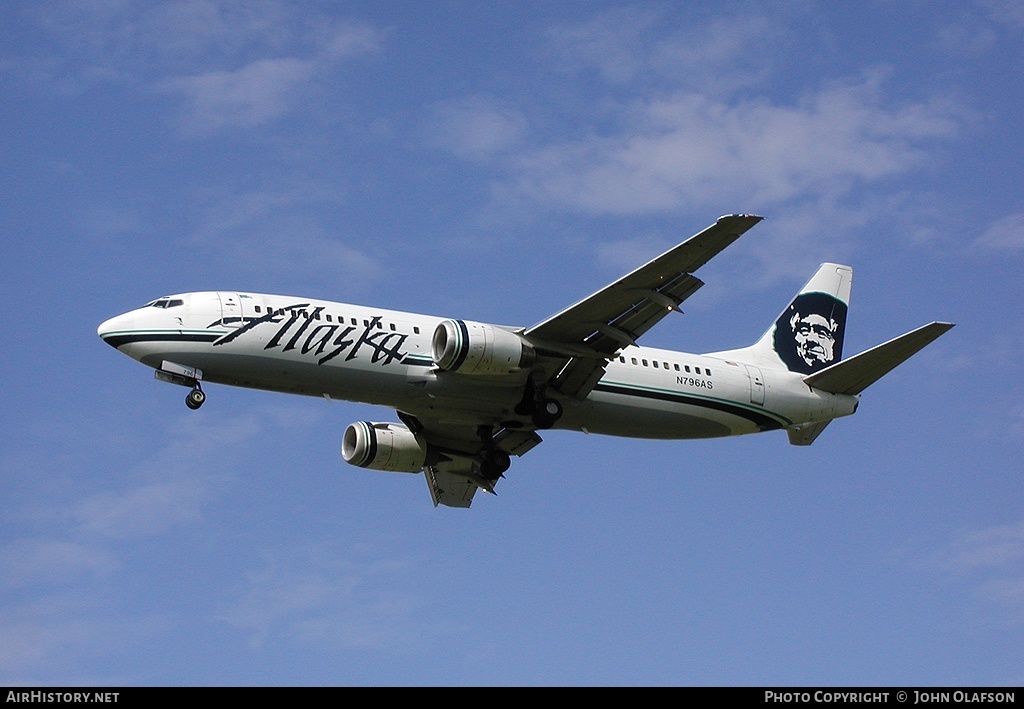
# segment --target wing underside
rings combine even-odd
[[[521,456],[543,441],[534,430],[500,428],[496,431],[494,426],[447,421],[429,417],[419,417],[399,411],[401,420],[424,441],[433,453],[432,460],[422,469],[433,503],[453,507],[469,507],[478,488],[496,495],[494,488],[512,456]]]
[[[443,505],[451,507],[466,508],[470,507],[474,496],[480,485],[467,475],[472,471],[468,469],[460,471],[457,467],[453,469],[447,464],[424,466],[423,471],[434,506]]]

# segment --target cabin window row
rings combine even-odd
[[[321,311],[314,310],[311,314],[303,310],[299,310],[299,314],[304,317],[311,317],[316,320],[321,320]],[[267,308],[267,313],[282,316],[286,315],[283,309],[274,312],[272,308]],[[335,322],[333,315],[328,313],[323,313],[323,318],[328,322]],[[262,314],[263,310],[261,305],[254,305],[255,313]],[[356,326],[359,324],[357,318],[351,317],[349,320],[351,325]],[[345,324],[345,317],[338,315],[336,322],[340,324]],[[384,329],[384,323],[379,319],[376,324],[378,329]],[[362,321],[364,327],[370,327],[370,320],[366,319]],[[388,328],[392,331],[396,331],[396,327],[395,323],[390,323]],[[417,326],[413,326],[413,330],[415,334],[419,334],[421,329]]]
[[[680,372],[693,373],[698,375],[702,374],[702,367],[694,366],[691,371],[691,365],[681,365],[678,363],[671,364],[665,361],[651,360],[641,358],[631,357],[629,362],[633,365],[641,365],[639,366],[658,368]],[[710,377],[712,374],[711,370],[707,368],[703,368],[703,373]],[[624,364],[628,362],[624,356],[620,356],[619,361]]]

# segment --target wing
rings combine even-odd
[[[496,431],[490,426],[465,421],[417,416],[404,412],[397,412],[403,423],[427,444],[432,453],[432,459],[424,466],[423,471],[434,505],[469,508],[477,489],[482,489],[495,495],[494,486],[510,464],[509,456],[522,456],[543,440],[532,430],[505,428]]]
[[[716,223],[596,293],[523,332],[541,356],[538,373],[546,386],[569,396],[585,398],[602,375],[609,360],[671,312],[704,283],[691,274],[762,219],[748,214],[719,217]],[[435,452],[422,469],[434,504],[468,508],[478,488],[494,494],[494,486],[509,466],[509,457],[523,455],[542,441],[536,431],[527,427],[502,428],[460,417],[453,410],[446,419],[436,411],[399,412],[400,419]]]
[[[553,362],[548,377],[548,385],[568,396],[585,398],[603,374],[609,359],[646,332],[704,284],[691,274],[763,218],[752,215],[728,215],[719,218],[716,223],[599,291],[551,317],[527,329],[523,334],[544,354],[552,356]]]
[[[470,465],[453,465],[449,463],[442,463],[437,465],[425,466],[423,471],[434,506],[442,505],[460,508],[469,508],[477,489],[481,486],[470,477],[472,473]]]

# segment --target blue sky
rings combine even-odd
[[[1021,268],[1024,264],[1024,200],[1021,192],[1024,8],[1019,2],[555,3],[39,1],[0,5],[0,225],[5,372],[0,431],[0,684],[515,684],[1018,684],[1024,681],[1024,385]],[[384,408],[214,387],[200,413],[186,410],[181,393],[95,337],[98,322],[164,294],[206,289],[284,293],[527,326],[581,298],[727,213],[761,213],[767,218],[700,273],[707,286],[642,342],[694,352],[752,343],[822,260],[846,262],[856,269],[846,352],[860,351],[930,320],[952,320],[958,327],[867,391],[857,416],[834,423],[811,448],[790,447],[783,433],[702,442],[625,440],[554,431],[470,510],[432,509],[423,478],[350,468],[339,458],[340,433],[351,420],[394,420]]]

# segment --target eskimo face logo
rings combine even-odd
[[[810,373],[823,368],[841,359],[847,309],[846,305],[834,297],[824,293],[805,293],[798,295],[776,323],[774,338],[774,347],[779,356],[791,371]]]

